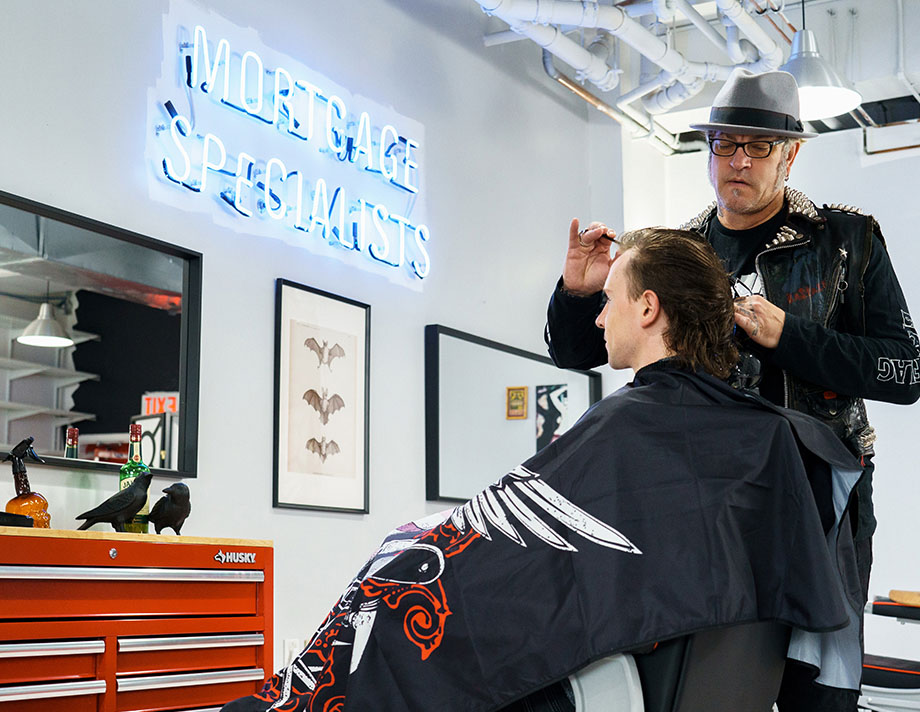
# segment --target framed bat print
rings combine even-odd
[[[276,283],[274,464],[273,505],[279,507],[368,513],[369,509],[369,435],[368,426],[370,306],[353,300],[279,278]]]

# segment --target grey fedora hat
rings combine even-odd
[[[794,78],[789,72],[773,71],[757,74],[742,68],[735,68],[714,99],[709,123],[693,124],[690,128],[702,131],[720,131],[732,134],[751,134],[798,138],[814,138],[819,134],[805,132],[799,117],[799,105],[798,88]]]

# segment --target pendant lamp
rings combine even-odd
[[[61,348],[71,346],[75,343],[65,332],[62,326],[54,317],[53,306],[49,300],[41,304],[38,317],[28,324],[23,332],[16,340],[25,345],[50,348]]]
[[[794,75],[799,88],[800,110],[800,118],[804,121],[818,120],[846,113],[857,107],[862,101],[861,94],[846,86],[832,66],[819,53],[816,39],[812,31],[805,29],[805,0],[802,0],[802,29],[796,32],[793,38],[791,54],[789,60],[779,68]]]

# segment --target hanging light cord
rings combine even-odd
[[[807,0],[802,0],[801,6],[802,14],[802,29],[804,30],[806,26],[805,21],[805,1]]]
[[[12,298],[32,303],[40,304],[47,302],[51,303],[57,307],[62,307],[66,305],[67,301],[67,296],[50,297],[50,293],[47,297],[24,295],[0,291],[0,297],[5,297]]]

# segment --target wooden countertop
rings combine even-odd
[[[138,541],[158,543],[212,544],[224,546],[273,547],[273,542],[269,540],[253,540],[229,538],[216,538],[155,534],[144,534],[98,531],[84,531],[0,526],[0,536],[45,537],[67,539],[82,539],[108,541]]]

